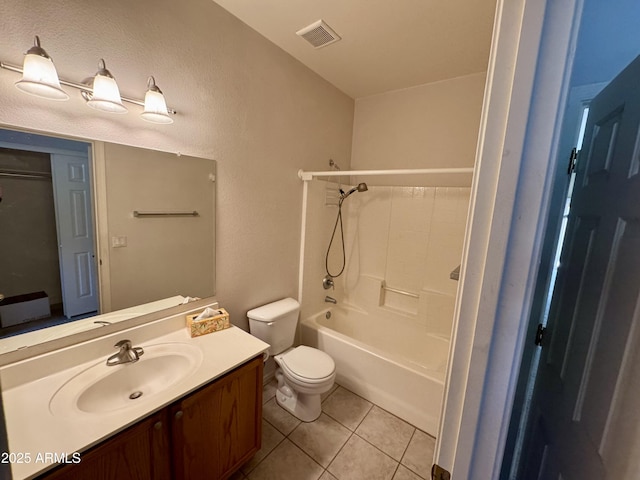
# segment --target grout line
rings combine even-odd
[[[349,441],[355,433],[353,432],[352,431],[347,439],[334,456],[329,463],[329,464],[326,469],[329,473],[335,477],[331,471],[329,471],[329,468],[345,447]]]
[[[289,438],[293,433],[303,422],[298,423],[287,435],[282,432],[271,422],[263,417],[264,421],[273,427],[278,432],[284,436],[246,475],[240,470],[247,480],[252,472],[266,459],[286,440],[291,443],[307,457],[323,469],[321,476],[326,472],[334,476],[329,468],[347,445],[354,435],[396,463],[392,478],[396,475],[401,465],[408,470],[420,478],[425,479],[421,475],[413,470],[402,462],[411,442],[419,429],[413,425],[403,420],[375,404],[339,384],[336,387],[322,402],[323,404],[332,397],[339,388],[343,388],[347,392],[369,403],[369,407],[363,417],[354,428],[353,430],[322,409],[322,413],[349,431],[349,436],[337,452],[330,460],[326,468],[312,457],[301,447]],[[397,460],[377,446],[373,444],[355,432],[362,424],[374,407],[376,407],[402,421],[413,428],[412,434],[400,457],[400,460]],[[264,404],[270,401],[275,395],[268,399]]]
[[[287,440],[298,449],[307,457],[312,460],[315,464],[319,465],[323,471],[323,473],[327,469],[312,457],[303,449],[299,446],[287,436],[286,439]],[[322,475],[323,474],[319,475],[322,476]]]

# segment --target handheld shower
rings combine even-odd
[[[341,210],[342,204],[347,197],[356,192],[364,192],[368,190],[367,184],[363,182],[352,188],[346,193],[341,189],[339,189],[340,197],[338,204],[338,212],[335,224],[327,250],[325,258],[325,266],[328,277],[335,278],[342,274],[346,265],[346,257],[344,239],[344,235]],[[340,271],[336,274],[332,274],[329,270],[329,254],[335,235],[339,223],[340,229],[342,249],[342,265]]]
[[[351,189],[346,193],[340,189],[341,197],[340,197],[342,202],[345,199],[350,195],[355,192],[364,192],[368,190],[368,188],[367,184],[363,182],[364,183],[360,183],[355,187]]]

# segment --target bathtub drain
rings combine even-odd
[[[129,398],[133,400],[140,398],[143,394],[143,392],[139,391],[135,391],[129,395]]]
[[[327,311],[325,315],[325,317],[326,319],[330,319],[331,317],[331,311]]]

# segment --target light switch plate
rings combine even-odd
[[[127,237],[125,236],[112,236],[112,247],[115,248],[126,247],[127,245]]]

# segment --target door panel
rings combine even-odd
[[[640,56],[617,76],[591,103],[583,151],[578,159],[575,191],[572,198],[567,234],[547,325],[552,340],[544,347],[532,403],[532,411],[539,413],[529,425],[531,442],[525,443],[526,470],[538,472],[541,479],[589,480],[639,478],[640,461],[634,459],[640,449],[640,415],[636,400],[640,394],[640,380],[635,379],[640,368],[640,356],[638,352],[640,306],[640,180],[637,174],[640,166],[640,91],[637,87],[640,71]]]
[[[566,239],[566,258],[561,258],[560,262],[559,273],[564,269],[571,269],[558,276],[565,282],[557,282],[557,288],[561,293],[558,297],[558,301],[554,303],[550,315],[571,318],[571,322],[565,322],[554,331],[550,342],[547,360],[549,367],[557,370],[560,378],[564,378],[566,367],[566,354],[571,345],[577,322],[575,306],[581,302],[586,281],[586,274],[589,270],[589,260],[593,247],[593,242],[598,230],[598,219],[594,217],[574,218],[570,219],[567,230],[571,236]],[[579,279],[578,281],[568,282],[566,278]]]
[[[617,108],[612,112],[608,112],[608,114],[597,122],[593,129],[593,133],[587,161],[587,174],[585,177],[587,184],[609,172],[609,170],[615,150],[617,139],[618,130],[623,112],[623,108]]]

